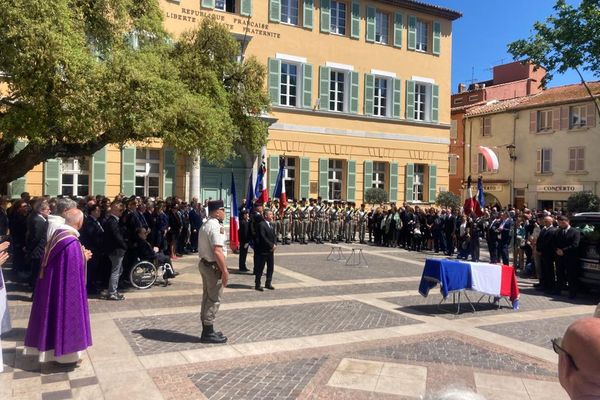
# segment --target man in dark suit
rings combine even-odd
[[[554,239],[556,233],[556,229],[553,225],[553,219],[550,215],[543,217],[543,224],[536,242],[536,251],[540,254],[541,266],[540,287],[549,292],[554,292],[556,289],[556,279],[554,263],[555,256]]]
[[[190,231],[190,247],[192,253],[198,253],[198,236],[200,228],[202,224],[202,218],[200,214],[200,205],[196,202],[192,202],[191,207],[189,213]]]
[[[261,284],[261,280],[265,265],[266,262],[267,268],[265,288],[272,290],[275,288],[271,285],[274,267],[274,252],[276,248],[276,237],[273,225],[272,226],[273,216],[271,209],[264,212],[264,218],[258,223],[254,246],[255,252],[255,256],[258,260],[256,264],[255,275],[255,290],[259,291],[263,291]]]
[[[568,217],[563,215],[558,217],[559,229],[556,233],[554,243],[556,258],[556,266],[558,290],[563,290],[568,282],[569,298],[575,298],[578,290],[579,269],[578,260],[578,250],[580,239],[580,232],[570,226]]]
[[[107,299],[112,300],[124,300],[124,296],[117,292],[119,279],[123,271],[123,260],[128,247],[125,237],[127,232],[126,227],[120,224],[120,218],[123,212],[123,204],[119,202],[112,202],[109,215],[103,227],[105,233],[104,238],[108,256],[111,262],[111,273],[108,288]]]
[[[92,257],[87,264],[87,287],[88,293],[93,294],[98,293],[98,283],[101,282],[106,284],[108,280],[106,268],[102,268],[104,259],[105,258],[103,245],[104,229],[99,220],[102,211],[100,205],[94,203],[87,208],[87,215],[85,218],[83,226],[80,232],[80,241],[86,248],[92,252]]]
[[[245,272],[249,271],[246,265],[246,260],[248,252],[250,237],[251,239],[250,227],[249,214],[247,210],[243,209],[240,213],[240,217],[238,233],[239,240],[240,244],[239,255],[239,272]]]
[[[452,210],[448,209],[448,215],[444,222],[444,232],[446,243],[446,255],[451,256],[454,254],[454,248],[455,250],[454,241],[454,237],[456,229],[457,223],[457,216],[456,210]]]
[[[503,265],[509,265],[509,247],[512,235],[513,223],[512,219],[509,215],[507,211],[501,212],[500,222],[496,230],[498,237],[497,250],[498,248],[498,256],[501,260]]]
[[[32,212],[27,219],[26,244],[25,246],[26,260],[29,266],[31,275],[29,282],[31,287],[35,289],[35,284],[37,280],[42,259],[44,255],[44,251],[46,243],[46,236],[48,225],[47,219],[50,212],[50,208],[47,201],[43,200],[37,200],[34,204]]]

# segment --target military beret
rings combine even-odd
[[[211,212],[224,208],[224,202],[221,200],[213,200],[208,202],[208,211]]]

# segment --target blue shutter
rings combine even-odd
[[[367,6],[366,21],[366,41],[369,42],[373,43],[375,40],[375,21],[376,11],[375,7]]]
[[[326,67],[319,67],[320,74],[319,81],[319,87],[320,107],[318,107],[322,110],[329,110],[330,84],[330,68]]]
[[[269,94],[273,105],[280,105],[280,84],[281,64],[281,60],[269,58],[268,62],[269,72],[268,84],[269,86]]]
[[[408,18],[408,46],[407,46],[409,50],[415,50],[416,48],[416,22],[417,20],[415,16],[411,15]]]
[[[374,75],[369,74],[365,74],[365,84],[364,107],[364,115],[373,115],[374,109]]]
[[[300,198],[309,198],[310,186],[310,159],[307,157],[300,157]]]
[[[23,176],[9,183],[8,192],[10,198],[19,198],[21,193],[26,192],[26,176]],[[24,149],[27,145],[27,143],[22,141],[17,141],[14,146],[14,150],[10,157],[14,156]]]
[[[392,112],[392,117],[395,118],[400,118],[401,116],[401,80],[399,79],[394,78],[393,81],[393,92],[392,105],[393,103]]]
[[[349,73],[350,77],[350,100],[349,109],[350,113],[354,114],[358,114],[358,108],[359,86],[359,76],[358,72],[353,71]]]
[[[356,160],[348,160],[347,165],[347,201],[355,201],[356,193]]]
[[[314,12],[314,0],[303,0],[303,27],[312,30],[313,26]]]
[[[48,159],[44,164],[44,195],[53,196],[53,197],[61,194],[60,181],[60,159]]]
[[[415,82],[413,81],[407,80],[406,85],[407,90],[406,93],[406,119],[412,120],[414,119],[415,87]]]
[[[437,166],[435,165],[429,165],[429,202],[433,204],[436,200],[437,190]]]
[[[434,21],[432,30],[433,32],[433,40],[432,53],[435,55],[440,55],[441,47],[441,25],[439,21]]]
[[[251,16],[252,14],[252,0],[240,0],[240,14],[243,16]]]
[[[403,25],[403,17],[402,13],[398,12],[394,12],[394,27],[393,46],[397,47],[401,47],[402,45],[402,32],[404,28]]]
[[[439,119],[439,86],[437,85],[432,85],[432,91],[431,112],[431,122],[437,123]]]
[[[351,6],[352,7],[351,12],[351,38],[356,39],[360,39],[360,4],[358,0],[353,0]]]
[[[312,65],[308,64],[302,64],[302,106],[305,108],[312,108],[312,82],[313,70]]]
[[[275,155],[271,155],[268,160],[269,176],[268,174],[269,186],[269,193],[272,194],[274,190],[277,181],[277,177],[279,170],[279,156]]]
[[[320,0],[320,28],[321,32],[325,33],[329,33],[331,28],[330,11],[330,0]]]
[[[269,21],[274,22],[280,22],[281,18],[281,9],[280,0],[269,0]]]
[[[93,154],[91,165],[92,167],[91,175],[92,185],[90,191],[90,195],[98,194],[102,195],[106,193],[106,167],[107,149],[108,148],[104,147]]]
[[[126,196],[130,196],[135,194],[135,174],[136,154],[136,150],[134,146],[126,146],[122,148],[121,157],[121,192]]]
[[[173,149],[169,149],[165,148],[163,151],[163,198],[165,198],[176,195],[176,153]]]
[[[329,161],[327,158],[320,158],[319,161],[319,177],[318,181],[319,187],[319,196],[323,199],[329,199],[328,181]]]
[[[396,202],[398,199],[398,162],[390,162],[390,168],[389,191],[389,202]]]
[[[405,177],[405,201],[408,202],[412,202],[413,200],[413,195],[414,173],[414,164],[410,163],[406,165],[405,170],[406,174]]]

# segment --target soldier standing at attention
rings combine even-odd
[[[307,240],[307,232],[309,220],[309,209],[306,203],[306,198],[302,198],[301,202],[301,206],[299,208],[300,234],[300,244],[308,244],[306,240]]]
[[[282,242],[285,246],[290,244],[290,232],[292,225],[292,207],[288,204],[282,212]]]
[[[300,231],[300,222],[299,218],[300,210],[296,200],[293,200],[292,215],[292,241],[298,242],[299,241]]]
[[[223,221],[225,214],[223,200],[208,201],[209,219],[200,227],[198,250],[200,260],[198,268],[203,280],[203,295],[201,309],[201,320],[203,329],[200,340],[203,343],[225,343],[228,339],[220,332],[215,332],[213,327],[214,321],[220,305],[223,288],[227,286],[228,278],[228,269],[225,261],[226,255],[225,241],[226,237]]]
[[[365,204],[361,204],[360,208],[357,212],[358,220],[359,242],[361,244],[366,244],[365,237],[367,227],[368,217],[367,212],[365,208]]]
[[[331,243],[336,244],[338,243],[338,239],[339,219],[339,203],[338,201],[334,201],[334,206],[330,214],[330,235]]]

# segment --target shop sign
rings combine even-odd
[[[484,184],[483,187],[484,192],[500,192],[503,190],[503,186],[502,185]]]
[[[570,193],[579,192],[584,190],[584,185],[536,185],[536,192],[555,193]]]

